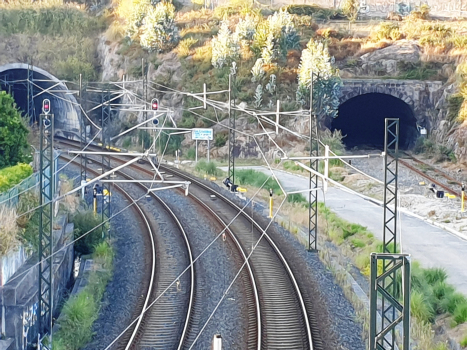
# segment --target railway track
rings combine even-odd
[[[317,330],[311,328],[310,323],[316,326],[317,322],[310,313],[310,307],[306,303],[293,272],[283,254],[268,233],[268,225],[261,225],[245,212],[242,208],[220,192],[214,189],[206,183],[178,170],[161,165],[160,169],[172,175],[171,181],[178,179],[191,181],[190,190],[190,196],[214,215],[216,220],[229,228],[235,243],[241,251],[242,258],[248,257],[246,267],[253,282],[251,290],[247,292],[249,301],[256,300],[256,304],[249,303],[249,313],[248,349],[320,349],[322,345],[317,336]],[[143,166],[132,164],[132,168],[153,178],[153,172]],[[126,162],[116,155],[111,159],[119,164]],[[76,146],[68,141],[63,141],[64,144]],[[251,242],[256,242],[253,250]]]
[[[186,247],[186,255],[188,259],[181,259],[180,253],[176,256],[170,253],[171,249],[165,249],[167,245],[175,246],[167,237],[158,237],[157,231],[152,228],[149,210],[135,201],[134,196],[129,195],[129,190],[124,190],[122,186],[116,185],[117,190],[123,194],[127,200],[131,201],[135,207],[141,220],[145,223],[150,244],[150,260],[142,288],[142,297],[138,300],[133,317],[136,321],[124,334],[117,345],[117,349],[143,348],[160,349],[182,349],[185,342],[193,305],[194,266],[193,257],[187,235],[179,220],[169,206],[153,193],[148,194],[155,199],[169,215],[178,229]],[[147,192],[147,188],[140,184],[134,184],[140,188],[140,196]],[[135,180],[128,175],[121,172],[115,172],[129,180]],[[181,272],[187,267],[189,272],[180,278]],[[103,166],[96,158],[92,160],[97,165]],[[97,171],[90,169],[88,170],[96,175],[100,175]],[[179,286],[185,286],[183,293]]]
[[[461,183],[449,175],[427,163],[426,163],[406,152],[401,152],[402,156],[399,160],[400,163],[414,172],[426,179],[430,183],[436,184],[440,188],[449,193],[454,194],[460,197],[462,192],[459,190]],[[453,189],[452,185],[456,185],[457,189]],[[428,172],[433,173],[433,176],[429,176]],[[414,162],[413,166],[410,162]]]

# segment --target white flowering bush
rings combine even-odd
[[[254,43],[253,47],[261,51],[267,45],[270,34],[274,39],[274,50],[281,53],[282,55],[286,55],[287,51],[291,49],[297,49],[300,47],[299,42],[300,38],[295,28],[292,15],[285,10],[281,10],[276,12],[265,21],[258,24],[256,32],[254,36]]]
[[[228,27],[228,21],[222,21],[221,26],[219,32],[217,36],[213,38],[211,45],[212,45],[212,65],[217,68],[221,68],[225,65],[227,65],[236,60],[239,56],[239,49],[240,51],[238,40],[234,34],[233,36]]]
[[[238,41],[245,40],[252,40],[256,31],[257,24],[257,20],[254,16],[250,16],[248,13],[245,18],[246,19],[240,19],[237,25],[235,33],[236,37]]]
[[[126,16],[126,35],[132,40],[137,40],[139,39],[141,46],[149,50],[162,50],[169,49],[177,45],[179,38],[179,33],[174,21],[175,13],[175,8],[173,4],[166,2],[159,2],[156,0],[131,0],[131,6],[124,8],[127,10],[119,15]]]
[[[174,21],[175,13],[175,8],[173,4],[166,2],[161,2],[156,4],[156,6],[150,6],[144,19],[144,24],[142,27],[142,32],[140,39],[141,46],[150,50],[162,50],[176,46],[180,38],[179,33]]]
[[[318,116],[328,115],[335,118],[339,104],[338,99],[340,92],[341,81],[337,70],[332,67],[332,60],[326,47],[322,42],[317,42],[310,38],[306,48],[302,52],[301,61],[299,66],[298,81],[298,86],[296,96],[297,101],[304,106],[309,99],[311,82],[313,78],[313,109]]]
[[[256,82],[260,80],[264,74],[263,65],[264,63],[262,58],[258,58],[255,63],[251,71],[252,75],[252,82]]]
[[[264,47],[263,47],[261,55],[264,64],[271,64],[276,55],[275,53],[274,46],[274,38],[271,32],[268,36],[267,40]]]
[[[263,90],[262,86],[263,85],[259,84],[256,89],[255,96],[254,95],[255,99],[254,104],[256,108],[260,108],[262,104]]]

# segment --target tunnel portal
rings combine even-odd
[[[48,98],[51,102],[51,111],[54,115],[56,129],[60,129],[64,131],[79,132],[79,118],[81,114],[75,98],[71,93],[63,82],[49,73],[37,67],[28,70],[28,64],[14,63],[0,66],[0,85],[1,90],[6,91],[12,94],[18,107],[21,109],[23,116],[27,116],[28,106],[28,74],[32,81],[29,85],[33,93],[34,113],[30,121],[31,124],[35,124],[38,120],[42,109],[42,101]]]
[[[343,137],[343,144],[349,149],[356,147],[361,148],[376,148],[380,149],[384,148],[385,124],[385,118],[399,118],[399,149],[409,149],[414,146],[416,140],[419,134],[417,128],[416,120],[410,106],[400,99],[390,95],[378,93],[369,93],[354,97],[341,104],[339,108],[338,115],[331,123],[331,131],[337,130],[341,130]]]

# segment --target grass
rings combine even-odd
[[[99,314],[100,306],[100,300],[102,299],[106,286],[112,275],[112,265],[114,253],[110,245],[106,242],[103,242],[94,247],[94,253],[92,257],[96,269],[90,272],[87,286],[78,294],[73,296],[65,303],[60,317],[57,322],[59,326],[59,330],[54,335],[54,339],[53,348],[60,350],[77,350],[81,348],[91,340],[93,335],[92,326]]]
[[[235,180],[236,184],[243,185],[250,185],[258,188],[262,187],[265,191],[269,191],[269,188],[273,190],[274,194],[279,195],[283,195],[279,185],[275,179],[261,172],[256,171],[251,169],[237,169],[235,172]],[[296,196],[292,198],[297,198]]]
[[[17,236],[18,231],[18,227],[16,223],[16,210],[5,205],[0,205],[0,257],[4,255],[11,250],[17,247],[19,243]]]
[[[78,240],[75,243],[75,250],[79,255],[92,254],[96,246],[103,242],[106,228],[106,225],[101,225],[102,221],[102,215],[96,215],[91,211],[86,211],[84,212],[79,212],[73,216],[71,220],[74,224],[74,238]]]
[[[212,161],[208,162],[204,160],[200,160],[195,166],[195,170],[200,173],[215,176],[220,176],[224,173],[217,167],[217,163]]]
[[[19,183],[23,180],[31,175],[33,171],[31,165],[21,163],[14,166],[4,168],[0,170],[0,192],[5,192]]]

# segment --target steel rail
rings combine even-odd
[[[148,192],[148,194],[156,199],[170,215],[177,225],[183,237],[187,250],[189,258],[190,274],[190,294],[188,306],[183,329],[177,349],[181,349],[186,338],[187,330],[192,311],[194,296],[194,271],[193,256],[188,237],[181,223],[176,215],[172,210],[162,199],[152,192]],[[154,235],[151,230],[151,243],[153,255],[152,272],[147,294],[140,314],[137,323],[132,332],[132,334],[125,348],[127,350],[132,346],[139,332],[141,332],[141,327],[153,294],[154,293],[153,288],[155,276],[155,260],[156,262],[155,253],[156,249],[154,239]],[[121,171],[115,172],[128,179],[136,180],[129,175]],[[148,189],[144,184],[133,183],[147,191]],[[76,147],[70,140],[63,141],[62,139],[61,142]],[[101,164],[99,160],[93,159],[95,165]],[[116,185],[119,190],[126,193],[120,186]],[[137,205],[138,211],[143,212],[139,205]],[[149,225],[147,218],[144,216],[144,221]],[[126,197],[131,200],[134,201],[127,193]],[[91,171],[97,174],[97,172],[90,170]]]
[[[261,226],[246,213],[242,211],[242,216],[250,222],[252,222],[258,231],[262,233],[271,247],[276,253],[279,260],[286,270],[291,282],[292,282],[294,293],[298,299],[299,307],[305,323],[304,327],[306,334],[305,336],[310,349],[313,349],[313,343],[310,323],[304,300],[295,277],[284,256],[273,240]],[[166,171],[185,179],[189,179],[192,183],[197,185],[209,193],[214,193],[231,207],[238,211],[242,209],[229,199],[201,182],[196,178],[190,176],[175,169],[164,166],[159,166]],[[132,164],[132,168],[149,173],[149,171],[135,164]],[[116,152],[114,158],[120,162],[123,160],[117,158],[119,152]]]

